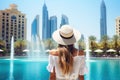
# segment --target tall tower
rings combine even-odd
[[[61,20],[60,28],[62,25],[69,24],[68,17],[66,15],[62,15]]]
[[[102,0],[101,6],[100,9],[101,14],[100,17],[100,34],[101,38],[106,35],[107,35],[107,26],[106,21],[107,23],[106,18],[106,6],[104,2],[104,0]]]
[[[42,38],[43,40],[48,38],[48,34],[49,32],[48,29],[49,31],[49,26],[48,13],[47,7],[45,3],[46,2],[44,2],[42,14]]]
[[[51,16],[50,19],[50,32],[51,30],[50,35],[50,39],[52,37],[52,33],[56,30],[57,30],[57,17],[55,16]]]
[[[13,35],[14,37],[14,41],[17,41],[19,39],[25,40],[26,38],[26,15],[25,14],[20,12],[17,8],[17,5],[15,4],[11,4],[9,8],[4,10],[0,10],[0,36],[2,39],[3,40],[6,42],[6,48],[8,51],[9,52],[11,43],[11,39]]]

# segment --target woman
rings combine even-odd
[[[80,34],[79,32],[68,25],[63,25],[62,27],[54,32],[52,36],[54,40],[58,43],[58,48],[53,50],[49,51],[50,52],[49,59],[49,63],[47,67],[47,68],[50,73],[50,80],[84,80],[84,75],[87,71],[87,69],[85,63],[85,58],[83,54],[84,54],[83,51],[80,51],[74,47],[74,43],[80,39]]]

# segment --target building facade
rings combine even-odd
[[[106,35],[107,35],[107,27],[106,14],[106,6],[104,0],[102,0],[101,6],[100,9],[101,14],[100,17],[100,34],[101,38]]]
[[[57,17],[55,16],[51,16],[50,19],[50,38],[52,38],[52,34],[56,29],[57,31]]]
[[[60,28],[62,25],[69,24],[68,17],[66,15],[62,15],[61,20]]]
[[[11,43],[11,39],[13,35],[14,37],[14,41],[17,41],[19,39],[26,39],[26,18],[25,14],[20,12],[19,10],[18,12],[17,5],[13,4],[11,4],[9,8],[4,10],[0,10],[0,38],[6,42],[6,49],[9,50],[10,50]]]
[[[120,17],[117,17],[116,20],[116,35],[120,36]]]

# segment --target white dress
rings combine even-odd
[[[54,66],[55,68],[56,76],[56,80],[78,80],[78,77],[79,75],[83,75],[87,73],[87,69],[85,61],[85,56],[75,56],[74,59],[73,65],[73,69],[71,73],[72,74],[66,75],[62,75],[62,71],[61,73],[59,65],[58,61],[58,59],[59,61],[58,56],[49,55],[49,60],[48,64],[47,69],[49,72],[53,72]]]

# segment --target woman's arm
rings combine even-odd
[[[53,72],[50,73],[50,79],[48,80],[56,80],[55,67],[53,71]]]
[[[84,75],[79,75],[79,80],[84,80]]]

